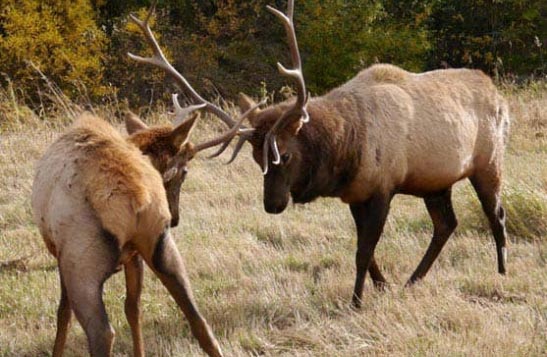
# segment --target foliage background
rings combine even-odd
[[[545,76],[545,47],[547,43],[547,2],[540,0],[310,0],[300,0],[296,4],[295,17],[306,79],[313,94],[321,94],[354,76],[359,70],[376,62],[389,62],[414,72],[446,67],[464,67],[479,68],[494,76],[516,80]],[[146,50],[138,33],[128,25],[127,16],[130,12],[144,13],[151,2],[142,0],[75,0],[0,0],[0,83],[4,86],[11,85],[24,94],[26,104],[44,103],[39,89],[45,84],[29,61],[33,63],[73,100],[96,102],[113,93],[135,105],[144,105],[168,98],[164,76],[160,73],[132,62],[125,56],[128,51],[139,53]],[[237,1],[233,0],[160,0],[154,29],[175,65],[201,93],[232,99],[240,90],[255,95],[278,91],[288,83],[278,75],[275,65],[277,61],[288,62],[288,55],[282,25],[264,8],[268,4],[284,9],[286,1],[272,0]]]

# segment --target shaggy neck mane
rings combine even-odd
[[[297,202],[308,202],[320,196],[337,197],[341,192],[355,177],[361,161],[361,152],[355,128],[352,122],[342,117],[336,109],[319,98],[309,103],[310,122],[304,124],[298,136],[303,156],[302,170],[306,172],[303,186],[292,189],[293,199]]]

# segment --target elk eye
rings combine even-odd
[[[282,163],[285,164],[290,160],[291,156],[289,153],[284,153],[281,157]]]

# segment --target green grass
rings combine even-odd
[[[455,209],[460,225],[423,282],[406,290],[403,285],[419,262],[430,240],[432,227],[422,200],[410,197],[396,196],[384,234],[377,249],[377,259],[391,284],[385,292],[375,291],[367,279],[363,307],[360,311],[351,310],[350,303],[354,278],[355,231],[348,208],[337,200],[324,198],[306,206],[291,206],[281,215],[267,215],[262,208],[262,177],[247,148],[233,165],[222,165],[228,155],[214,161],[198,158],[193,161],[181,195],[181,224],[173,231],[177,244],[183,255],[199,307],[210,323],[227,356],[290,356],[431,355],[542,356],[547,354],[547,140],[546,90],[534,88],[507,92],[514,118],[509,148],[506,157],[506,179],[503,199],[507,212],[507,225],[510,235],[508,275],[504,277],[497,275],[493,240],[473,191],[467,181],[457,184],[453,195]],[[56,311],[60,292],[55,260],[48,254],[31,218],[29,200],[35,161],[62,130],[35,118],[27,119],[18,113],[17,119],[1,125],[0,156],[0,356],[49,356],[55,335]],[[145,349],[150,356],[202,355],[200,350],[179,310],[157,279],[147,269],[142,300]],[[132,351],[129,329],[123,313],[124,293],[123,274],[116,274],[105,286],[105,300],[112,324],[117,333],[114,351],[116,356],[130,356]],[[66,356],[86,355],[86,337],[76,322],[72,324],[66,348]],[[219,126],[202,124],[196,134],[198,139],[209,135]],[[165,120],[160,114],[153,120]]]

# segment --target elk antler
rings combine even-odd
[[[220,136],[207,142],[196,145],[196,152],[224,143],[221,149],[212,156],[217,156],[224,151],[232,139],[237,135],[244,135],[248,136],[254,129],[245,128],[242,124],[243,121],[251,112],[244,113],[236,122],[232,117],[219,107],[201,97],[189,83],[171,64],[166,58],[153,34],[149,25],[149,21],[155,9],[157,1],[154,1],[150,8],[144,21],[139,19],[132,14],[129,15],[130,19],[140,28],[146,40],[152,49],[153,53],[153,57],[142,57],[128,52],[128,56],[138,62],[148,64],[160,68],[173,77],[178,85],[189,94],[189,95],[197,104],[182,108],[177,100],[178,94],[173,94],[173,101],[175,113],[175,125],[179,125],[183,122],[185,117],[192,112],[202,108],[215,115],[221,119],[231,129]],[[252,109],[257,108],[265,102],[261,102]]]
[[[290,69],[285,68],[280,62],[276,63],[281,74],[287,77],[295,79],[298,85],[297,92],[297,100],[292,110],[304,116],[307,114],[306,110],[306,106],[308,99],[308,95],[303,75],[301,58],[298,47],[293,18],[294,6],[294,0],[289,0],[287,15],[276,9],[268,5],[267,9],[281,20],[285,28],[287,35],[290,51],[291,58],[294,68]],[[306,122],[310,118],[306,116],[303,121]]]
[[[286,69],[279,61],[277,65],[281,74],[287,77],[295,79],[297,83],[297,99],[293,107],[286,111],[273,125],[266,135],[263,146],[263,174],[267,174],[269,161],[268,156],[269,150],[272,150],[274,157],[273,164],[280,164],[280,156],[277,144],[276,137],[279,131],[298,120],[306,124],[309,120],[309,115],[306,108],[309,99],[303,75],[301,59],[298,47],[293,19],[294,7],[294,0],[289,0],[288,3],[287,15],[276,9],[270,6],[266,6],[268,10],[281,20],[285,28],[287,35],[293,67],[293,69]]]
[[[216,146],[222,143],[223,144],[219,150],[209,157],[211,158],[218,156],[226,149],[233,138],[238,135],[242,136],[246,140],[248,139],[248,135],[254,131],[254,129],[241,129],[242,122],[255,110],[266,103],[266,99],[265,99],[254,106],[241,115],[235,125],[229,130],[217,137],[209,141],[195,145],[195,151],[198,152],[204,150],[208,148]],[[233,161],[232,158],[229,162]],[[231,156],[234,157],[234,154]]]
[[[189,114],[206,106],[204,103],[196,105],[191,105],[187,107],[181,107],[178,98],[178,93],[174,93],[172,96],[172,100],[173,102],[175,119],[173,121],[174,126],[178,126],[184,122],[184,120]]]

